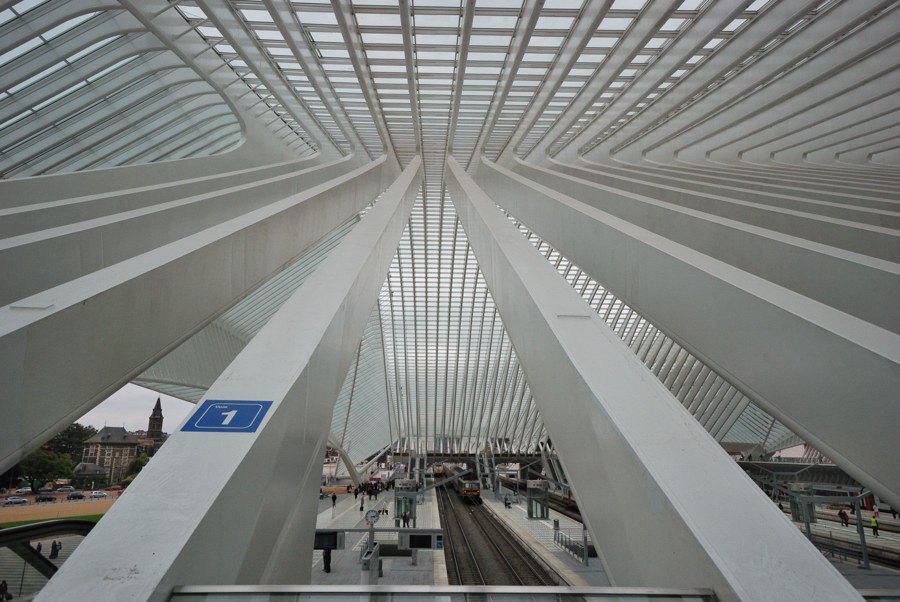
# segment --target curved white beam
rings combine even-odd
[[[0,440],[0,470],[5,470],[122,386],[313,243],[364,208],[384,188],[383,158],[334,180],[241,215],[0,308],[0,423],[4,424],[4,435]]]
[[[167,601],[175,585],[309,583],[324,449],[336,397],[356,350],[408,217],[421,182],[421,160],[417,157],[334,251],[278,311],[208,391],[203,400],[250,400],[271,402],[256,428],[243,432],[178,430],[167,442],[110,511],[39,594],[37,600],[104,598]],[[247,503],[243,488],[248,481],[259,484],[254,503]],[[203,415],[203,401],[187,423]],[[131,534],[126,539],[115,535],[125,529]]]
[[[719,600],[807,599],[838,600],[861,599],[854,589],[779,511],[763,493],[606,326],[550,264],[526,240],[452,158],[448,162],[450,193],[533,389],[536,400],[577,497],[578,503],[612,583],[623,586],[712,587]]]
[[[900,405],[884,403],[900,389],[900,336],[740,269],[486,162],[477,180],[496,202],[676,341],[731,380],[745,394],[883,498],[900,507],[900,465],[880,452],[894,445],[894,423],[900,423]]]

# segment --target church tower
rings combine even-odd
[[[156,441],[161,441],[163,437],[162,424],[163,426],[163,417],[160,398],[158,398],[155,406],[150,416],[147,433],[147,437]]]

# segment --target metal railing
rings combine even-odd
[[[310,602],[329,601],[339,597],[344,599],[389,601],[438,600],[450,601],[476,599],[502,600],[511,602],[525,599],[537,602],[544,601],[591,600],[627,600],[631,598],[644,601],[657,599],[671,601],[678,600],[693,602],[712,602],[716,599],[711,589],[697,588],[592,587],[572,586],[551,586],[538,588],[513,586],[438,586],[416,585],[375,586],[371,585],[327,586],[314,585],[300,586],[287,585],[249,586],[204,586],[197,585],[175,587],[170,599],[180,602],[188,601],[197,602],[222,599],[237,600],[244,598],[248,600],[302,600]]]
[[[554,542],[560,547],[571,554],[586,566],[588,565],[589,548],[590,544],[589,537],[586,530],[580,529],[576,530],[570,529],[562,529],[554,528]]]

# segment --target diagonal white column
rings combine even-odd
[[[516,229],[453,159],[448,159],[448,182],[453,202],[522,365],[547,428],[563,462],[594,540],[603,550],[602,561],[615,585],[687,587],[713,587],[719,600],[859,600],[858,594],[766,497],[613,332]]]
[[[421,181],[421,159],[416,157],[365,217],[275,315],[211,387],[197,409],[169,440],[40,594],[39,600],[82,599],[167,600],[173,586],[183,584],[308,583],[322,462],[334,404],[399,241]],[[258,423],[254,424],[241,403],[257,403]]]
[[[884,401],[896,399],[900,384],[900,335],[834,306],[827,291],[812,297],[789,288],[770,275],[780,268],[791,267],[786,255],[771,260],[766,245],[745,246],[738,236],[709,240],[713,228],[692,226],[683,232],[662,234],[648,230],[648,220],[623,219],[487,162],[479,172],[479,182],[499,204],[657,327],[733,383],[736,387],[883,499],[900,506],[900,464],[881,450],[894,448],[900,405]],[[858,295],[880,295],[888,301],[898,296],[898,263],[857,256],[854,277],[859,276],[867,264],[883,274],[884,287],[859,286]],[[795,273],[804,270],[813,274],[797,276],[825,290],[833,284],[832,262],[820,259],[792,265]],[[743,269],[687,245],[692,236],[708,239],[707,251],[718,250],[721,255],[744,253],[750,259]],[[883,303],[886,324],[898,325],[896,304]],[[843,253],[822,247],[824,251],[838,257]]]
[[[320,185],[294,192],[286,188],[281,199],[40,292],[0,308],[0,470],[4,470],[95,406],[333,229],[352,218],[384,189],[384,157]]]

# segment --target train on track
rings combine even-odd
[[[581,522],[580,511],[577,504],[570,494],[563,494],[557,491],[548,491],[548,503],[553,509],[574,520]],[[511,491],[516,491],[516,480],[509,477],[500,477],[501,486]],[[519,484],[519,490],[523,496],[526,491],[526,483],[522,480]]]
[[[455,479],[450,482],[450,486],[456,491],[461,498],[472,504],[481,504],[482,500],[480,494],[481,487],[480,482],[476,479],[470,478],[473,476],[469,474],[459,478]],[[444,464],[443,467],[443,475],[447,478],[451,478],[457,475],[464,470],[457,465]]]

